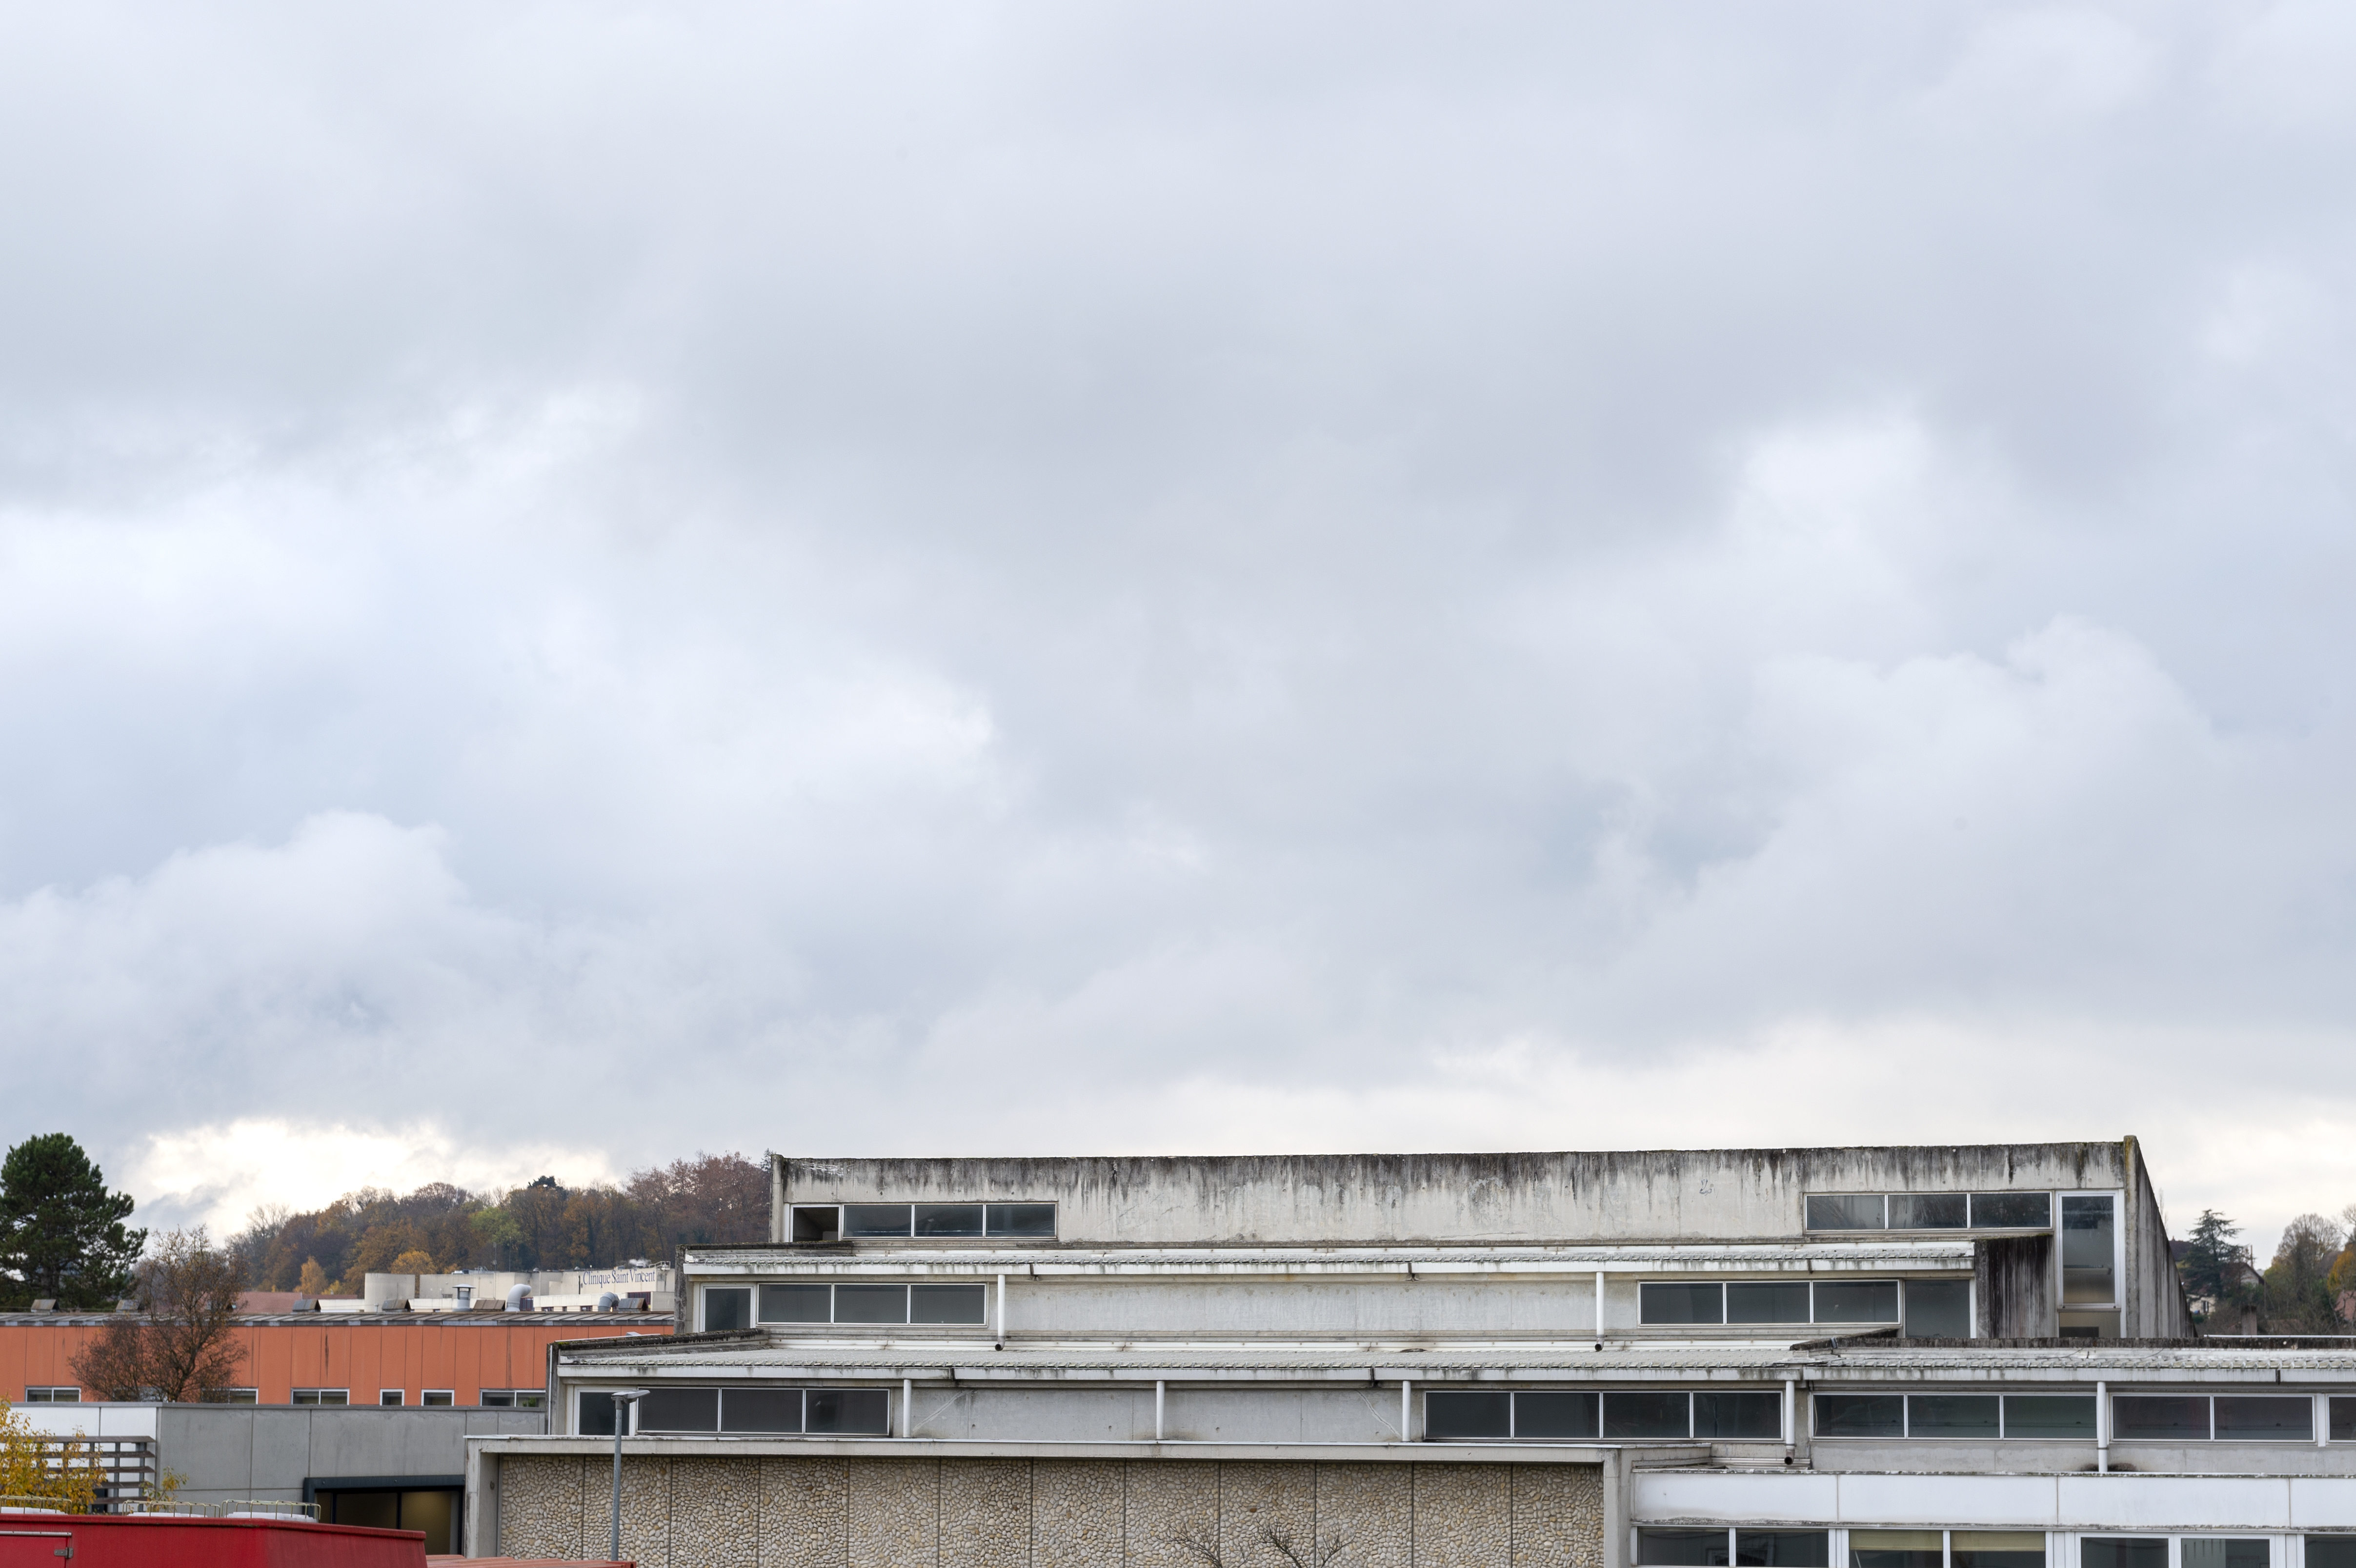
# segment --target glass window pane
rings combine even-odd
[[[1898,1437],[1903,1434],[1903,1395],[1820,1394],[1814,1396],[1814,1431],[1818,1437]]]
[[[798,1243],[818,1243],[836,1240],[840,1233],[841,1211],[837,1206],[809,1206],[793,1208],[790,1240]]]
[[[2064,1395],[2007,1395],[2003,1398],[2005,1434],[2008,1438],[2092,1439],[2095,1437],[2095,1399],[2092,1396]]]
[[[730,1432],[776,1434],[797,1434],[802,1430],[802,1390],[734,1388],[725,1391],[722,1407],[723,1430]]]
[[[1605,1394],[1603,1428],[1605,1438],[1665,1438],[1685,1439],[1690,1437],[1689,1396],[1684,1392],[1633,1392],[1610,1391]]]
[[[1782,1395],[1778,1392],[1751,1391],[1698,1391],[1694,1394],[1694,1436],[1697,1439],[1781,1442],[1782,1438]]]
[[[750,1328],[752,1325],[752,1290],[748,1287],[708,1288],[703,1292],[703,1328],[708,1331]]]
[[[2047,1229],[2051,1224],[2051,1194],[2040,1193],[1975,1193],[1970,1196],[1971,1222],[1974,1229]]]
[[[2045,1568],[2045,1536],[2039,1531],[1955,1530],[1950,1533],[1951,1568]]]
[[[538,1410],[544,1408],[547,1397],[543,1390],[519,1391],[513,1392],[514,1404],[516,1408]]]
[[[2179,1543],[2181,1568],[2269,1568],[2269,1542],[2263,1538],[2184,1537]]]
[[[1515,1397],[1515,1434],[1517,1438],[1538,1440],[1593,1440],[1600,1432],[1600,1398],[1593,1392],[1547,1391],[1517,1393]]]
[[[2208,1398],[2200,1396],[2114,1396],[2114,1436],[2124,1439],[2207,1440],[2210,1435]]]
[[[1500,1391],[1436,1391],[1425,1395],[1425,1435],[1437,1439],[1505,1438],[1510,1435],[1510,1393]]]
[[[1646,1325],[1719,1324],[1723,1322],[1723,1287],[1717,1283],[1645,1283],[1640,1285],[1640,1323]]]
[[[1929,1194],[1893,1194],[1889,1197],[1889,1220],[1890,1230],[1909,1230],[1965,1228],[1968,1220],[1967,1195],[1959,1193],[1936,1193]]]
[[[1899,1321],[1899,1287],[1895,1281],[1821,1281],[1815,1285],[1815,1321],[1818,1324],[1893,1324]]]
[[[1904,1332],[1909,1337],[1968,1339],[1971,1336],[1971,1282],[1956,1281],[1906,1281],[1903,1288]]]
[[[717,1431],[718,1389],[666,1389],[654,1391],[640,1401],[637,1426],[640,1432],[711,1432]]]
[[[2304,1538],[2306,1568],[2356,1568],[2356,1533],[2345,1534],[2310,1535]]]
[[[905,1237],[911,1235],[911,1205],[855,1204],[842,1206],[843,1235],[847,1238]]]
[[[1927,1394],[1909,1396],[1909,1434],[1917,1437],[1995,1437],[1999,1435],[1999,1400],[1994,1395]]]
[[[992,1236],[1053,1239],[1056,1233],[1055,1203],[997,1203],[987,1205],[988,1233]]]
[[[2064,1304],[2110,1304],[2116,1301],[2115,1262],[2115,1198],[2109,1195],[2088,1197],[2067,1197],[2062,1199],[2062,1242]]]
[[[1727,1285],[1726,1321],[1734,1324],[1804,1324],[1810,1321],[1809,1284],[1805,1281],[1768,1283],[1730,1283]]]
[[[1882,1195],[1810,1195],[1805,1201],[1805,1228],[1813,1230],[1885,1230],[1885,1211]]]
[[[824,1284],[794,1283],[762,1286],[760,1292],[760,1322],[821,1324],[830,1321],[830,1286]]]
[[[577,1416],[577,1433],[583,1435],[613,1436],[616,1430],[616,1402],[608,1394],[594,1391],[584,1391],[578,1397],[576,1407]]]
[[[2215,1436],[2220,1440],[2313,1442],[2312,1400],[2305,1397],[2220,1397],[2214,1401]]]
[[[1944,1549],[1941,1530],[1851,1530],[1848,1534],[1850,1568],[1944,1568]]]
[[[918,1236],[980,1237],[983,1233],[983,1206],[979,1204],[918,1204],[914,1206],[914,1233]]]
[[[2090,1537],[2081,1539],[2081,1568],[2168,1568],[2169,1544],[2165,1538]]]
[[[1638,1562],[1642,1568],[1721,1568],[1729,1565],[1729,1531],[1724,1529],[1675,1529],[1647,1528],[1639,1530]]]
[[[986,1321],[986,1286],[978,1284],[917,1285],[911,1287],[910,1322],[917,1324],[958,1325],[980,1325]]]
[[[1735,1562],[1739,1568],[1829,1568],[1829,1532],[1821,1530],[1741,1530],[1736,1532]]]
[[[859,1389],[807,1390],[807,1432],[812,1434],[844,1434],[887,1435],[889,1431],[889,1397],[885,1391]]]
[[[900,1285],[845,1284],[835,1286],[835,1322],[841,1324],[905,1324],[907,1320],[907,1287]]]
[[[2329,1430],[2331,1442],[2356,1441],[2356,1397],[2332,1397],[2329,1402]]]

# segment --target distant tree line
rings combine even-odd
[[[2286,1228],[2271,1262],[2261,1271],[2249,1248],[2233,1243],[2240,1227],[2214,1210],[2204,1208],[2187,1241],[2179,1245],[2177,1265],[2189,1297],[2207,1333],[2347,1334],[2356,1330],[2356,1204],[2350,1204],[2336,1219],[2313,1212],[2296,1217]]]
[[[769,1236],[769,1190],[767,1167],[739,1154],[704,1155],[636,1172],[623,1184],[568,1188],[548,1175],[509,1191],[477,1194],[445,1183],[431,1184],[404,1195],[365,1187],[312,1212],[294,1213],[279,1206],[255,1211],[245,1229],[226,1243],[251,1289],[359,1294],[368,1273],[426,1273],[477,1269],[520,1271],[612,1267],[635,1260],[667,1261],[679,1246],[762,1241]]]

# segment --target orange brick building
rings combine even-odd
[[[483,1312],[257,1315],[237,1318],[232,1336],[246,1354],[239,1385],[228,1396],[236,1402],[294,1404],[512,1406],[534,1404],[547,1380],[547,1347],[561,1340],[670,1334],[675,1324],[671,1315],[642,1312]],[[80,1386],[71,1359],[110,1319],[106,1315],[0,1314],[0,1401],[41,1402],[100,1397]]]

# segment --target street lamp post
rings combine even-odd
[[[616,1562],[620,1561],[621,1526],[622,1439],[631,1423],[631,1413],[636,1404],[652,1391],[639,1390],[613,1391],[615,1423],[615,1439],[612,1488],[612,1535],[610,1559]]]

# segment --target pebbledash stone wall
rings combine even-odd
[[[1332,1568],[1603,1568],[1604,1506],[1600,1466],[1430,1463],[1352,1463],[701,1456],[625,1458],[623,1554],[647,1568],[1289,1568],[1292,1560],[1266,1539],[1269,1530],[1290,1536],[1301,1562],[1316,1562],[1308,1542],[1343,1541]],[[499,1551],[513,1557],[598,1557],[607,1549],[611,1526],[610,1462],[574,1456],[514,1455],[500,1463]]]

